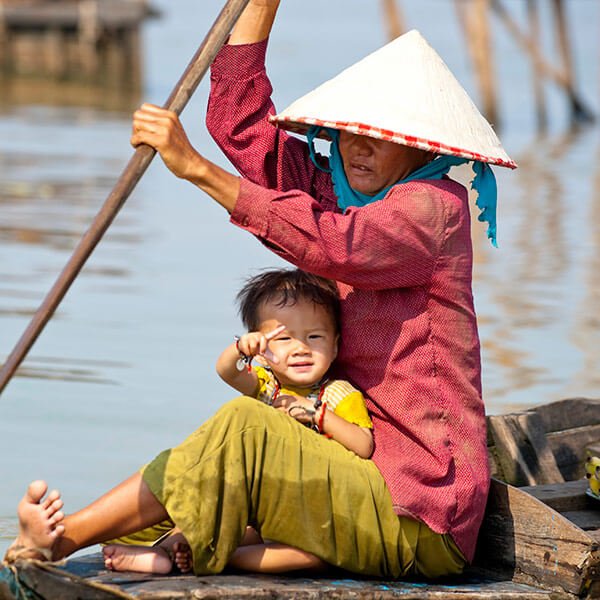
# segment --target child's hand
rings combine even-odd
[[[268,348],[269,341],[285,330],[285,325],[281,325],[272,331],[265,334],[261,332],[249,332],[240,337],[238,341],[238,350],[243,354],[250,357],[260,356],[276,364],[280,361]]]
[[[273,407],[281,411],[286,413],[301,423],[313,425],[314,421],[315,411],[313,402],[302,397],[298,396],[283,394],[285,395],[279,395],[273,402]]]

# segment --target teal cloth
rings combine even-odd
[[[495,176],[490,166],[486,163],[478,161],[471,161],[465,158],[445,155],[440,155],[434,160],[413,172],[407,177],[384,189],[374,196],[366,195],[351,188],[345,173],[339,147],[339,131],[335,129],[312,126],[306,134],[311,159],[317,168],[331,174],[338,205],[343,211],[352,206],[361,207],[384,198],[391,188],[396,185],[415,180],[429,179],[438,180],[447,175],[451,167],[472,162],[475,176],[471,183],[471,187],[479,194],[476,203],[481,212],[478,217],[479,221],[488,223],[487,235],[493,245],[497,247],[496,232],[497,234],[496,218],[497,188]],[[331,140],[329,163],[327,168],[320,165],[317,159],[313,140],[320,134],[321,130],[325,131]]]

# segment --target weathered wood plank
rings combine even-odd
[[[499,415],[497,416],[489,416],[487,420],[488,430],[494,438],[496,459],[504,480],[514,485],[534,485],[538,482],[529,467],[532,458],[528,461],[524,454],[527,450],[524,441],[522,432],[516,422],[513,415]]]
[[[503,479],[514,485],[533,485],[563,481],[563,477],[558,467],[551,449],[545,437],[543,425],[539,416],[532,412],[505,415],[491,416],[487,419],[488,429],[494,442],[495,458]]]
[[[329,576],[318,579],[292,576],[268,576],[229,574],[202,577],[186,576],[153,576],[130,573],[113,573],[104,571],[99,554],[69,560],[65,568],[44,568],[37,563],[19,562],[19,572],[23,580],[29,582],[34,581],[43,598],[110,600],[117,598],[141,598],[145,600],[186,599],[236,599],[240,598],[267,599],[290,598],[312,600],[319,598],[338,599],[342,598],[387,600],[400,597],[404,600],[571,600],[571,595],[553,593],[510,581],[496,581],[473,576],[466,576],[459,579],[428,583],[417,581],[387,581],[349,577],[346,573],[336,577]],[[93,587],[100,584],[103,589]]]
[[[577,511],[589,508],[591,499],[586,496],[587,480],[582,479],[556,484],[551,484],[535,486],[526,486],[519,488],[524,492],[532,496],[558,512]]]
[[[561,512],[562,515],[570,521],[585,531],[590,533],[596,530],[600,529],[600,505],[595,509],[591,508],[582,510]]]
[[[600,440],[600,421],[592,425],[552,432],[547,434],[548,443],[555,457],[560,470],[564,474],[566,479],[571,479],[578,478],[584,475],[584,463],[586,456],[585,450],[587,446],[592,445]]]
[[[600,400],[580,397],[565,399],[535,407],[531,411],[536,413],[540,417],[545,432],[547,433],[576,428],[589,425],[594,425],[600,423]]]
[[[497,570],[500,575],[512,577],[516,581],[580,595],[598,576],[597,569],[600,562],[600,554],[596,540],[552,509],[521,489],[493,480],[486,513],[478,547],[477,562]]]
[[[550,447],[545,436],[544,427],[540,416],[535,413],[528,412],[516,417],[519,425],[528,443],[530,443],[536,458],[535,465],[531,467],[538,484],[563,482],[564,478],[558,468],[553,452]]]

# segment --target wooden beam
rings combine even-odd
[[[497,480],[492,480],[486,514],[480,533],[477,553],[476,564],[483,562],[496,570],[500,576],[511,577],[516,581],[578,595],[583,594],[598,577],[600,557],[595,539],[552,509],[522,489],[513,487]]]

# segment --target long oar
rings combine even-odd
[[[0,371],[0,395],[52,315],[85,263],[148,167],[155,155],[155,149],[145,145],[138,147],[88,230],[81,239],[68,262],[44,300]],[[196,53],[173,90],[164,107],[180,114],[205,74],[249,0],[228,0]]]

